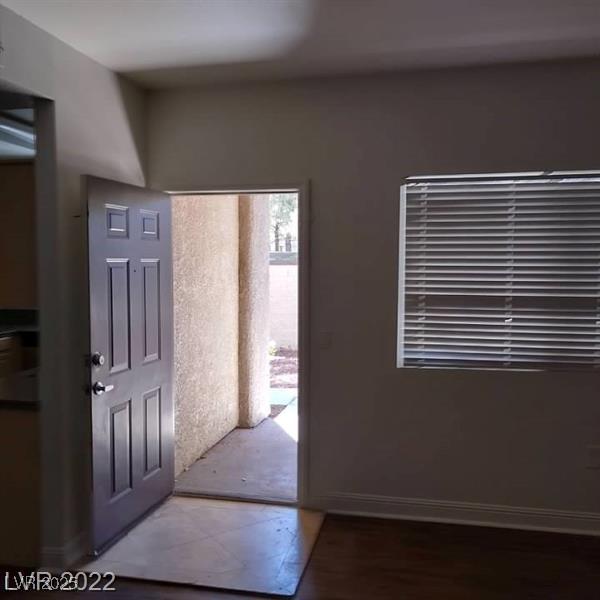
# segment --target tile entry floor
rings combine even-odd
[[[323,520],[321,513],[291,507],[198,498],[172,497],[100,557],[84,566],[85,571],[114,572],[116,576],[288,596],[294,595],[315,543]]]

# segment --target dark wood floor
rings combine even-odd
[[[594,537],[454,525],[330,516],[326,520],[296,597],[301,600],[426,600],[484,599],[600,600],[600,538]],[[180,586],[161,585],[129,580],[116,580],[117,591],[108,593],[115,600],[234,600],[257,599],[256,595],[225,593]],[[29,594],[33,597],[65,597],[99,596],[100,592],[81,593],[66,592]],[[14,592],[9,595],[15,598],[25,596]]]

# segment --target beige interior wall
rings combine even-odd
[[[0,223],[2,223],[2,233],[0,237],[0,308],[32,309],[37,307],[36,226],[35,189],[33,163],[29,162],[0,163]]]
[[[574,515],[568,526],[587,527],[586,514],[600,515],[600,471],[587,468],[587,445],[600,443],[600,407],[598,374],[439,371],[396,369],[396,334],[399,189],[405,175],[599,168],[600,102],[599,61],[585,61],[468,69],[157,92],[149,96],[148,114],[149,164],[152,185],[165,189],[196,189],[212,185],[274,185],[311,179],[310,268],[310,373],[309,472],[309,501],[325,508],[492,521],[503,514],[507,522],[527,524],[533,511],[538,521],[555,522],[563,512]],[[473,507],[483,509],[473,518]]]
[[[240,413],[239,426],[244,427],[254,427],[267,417],[270,411],[268,341],[269,343],[269,228],[270,222],[269,195],[240,195],[239,200],[239,231],[240,235],[239,288],[240,294],[239,347],[239,393]]]
[[[238,401],[238,255],[239,251],[238,196],[173,196],[172,202],[174,303],[175,421],[175,472],[179,473],[190,465],[236,426],[239,418]]]

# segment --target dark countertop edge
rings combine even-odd
[[[35,325],[9,325],[5,326],[0,324],[0,337],[9,336],[17,334],[28,333],[39,333],[39,326]]]
[[[41,408],[38,401],[20,401],[0,399],[0,410],[16,410],[37,411]]]

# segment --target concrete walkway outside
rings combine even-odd
[[[229,497],[259,500],[294,502],[297,498],[297,448],[298,426],[297,402],[295,390],[286,390],[286,394],[275,393],[272,397],[272,404],[289,404],[275,419],[267,418],[254,429],[235,429],[178,477],[175,487],[177,493],[216,497]]]
[[[298,392],[297,388],[270,388],[270,402],[271,406],[278,405],[288,405],[297,398]]]

